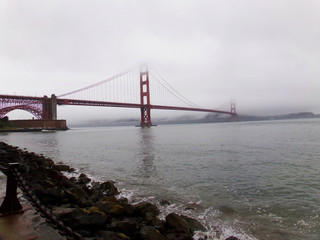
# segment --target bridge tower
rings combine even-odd
[[[236,105],[234,101],[231,101],[231,116],[233,121],[237,121],[237,118],[238,116],[236,112]]]
[[[46,96],[44,96],[42,106],[43,111],[42,112],[42,119],[47,120],[56,120],[57,118],[57,99],[55,95],[53,94],[52,93],[51,98],[49,98]]]
[[[152,126],[151,118],[150,99],[149,77],[149,74],[147,65],[142,65],[140,68],[140,90],[141,110],[141,119],[140,126],[143,127],[148,127]]]

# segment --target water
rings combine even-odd
[[[320,239],[320,208],[319,204],[320,194],[320,119],[301,120],[231,123],[178,125],[166,125],[149,128],[121,127],[75,129],[67,132],[0,133],[0,141],[48,156],[58,162],[64,162],[100,180],[115,180],[123,194],[135,202],[146,200],[157,203],[162,202],[162,218],[172,210],[198,219],[208,227],[209,239],[222,239],[231,235],[237,236],[241,239]]]

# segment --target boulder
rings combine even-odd
[[[74,169],[67,165],[62,164],[58,164],[56,165],[52,165],[52,169],[58,171],[73,172],[74,170]]]
[[[63,188],[71,188],[75,186],[74,182],[73,182],[65,176],[62,176],[59,180],[58,178],[56,184],[60,186],[63,186]]]
[[[38,162],[39,166],[44,167],[53,167],[51,166],[55,165],[53,160],[46,158],[42,157],[41,161]]]
[[[53,209],[52,213],[61,221],[65,223],[66,225],[70,226],[74,226],[77,215],[79,215],[80,211],[80,210],[76,208],[72,208],[63,206],[61,206]]]
[[[107,181],[105,182],[100,184],[98,190],[105,194],[106,195],[118,195],[119,193],[119,192],[116,186],[115,186],[113,181]]]
[[[148,202],[143,202],[136,205],[134,205],[135,213],[136,215],[147,218],[152,218],[156,216],[160,213],[159,209],[154,205]]]
[[[160,205],[163,206],[169,206],[170,204],[170,202],[164,199],[163,198],[160,202]]]
[[[87,194],[80,188],[76,186],[75,186],[72,188],[63,190],[65,191],[65,195],[69,200],[70,203],[72,203],[76,204],[81,207],[86,207],[90,205],[89,203]]]
[[[95,203],[95,206],[100,209],[100,210],[106,214],[113,216],[119,216],[124,214],[125,212],[125,211],[124,207],[119,204],[119,203],[108,200],[103,200],[105,201],[102,201]]]
[[[88,178],[86,174],[82,173],[81,173],[78,179],[78,182],[81,184],[89,184],[87,183],[91,182],[91,179],[89,177]]]
[[[32,191],[35,195],[39,197],[40,196],[42,196],[45,190],[43,186],[40,184],[36,182],[35,182],[31,184],[30,185],[30,186],[32,190]]]
[[[127,218],[122,220],[114,219],[113,218],[111,225],[110,225],[113,231],[123,233],[127,236],[131,237],[137,234],[139,227],[137,219],[131,219]]]
[[[170,233],[165,236],[167,240],[194,240],[193,237],[186,235],[188,234],[180,233]]]
[[[191,228],[188,223],[182,216],[175,213],[170,213],[166,218],[166,225],[168,226],[176,232],[179,233],[184,233],[188,235],[188,236],[192,236],[193,234],[193,232]]]
[[[188,224],[192,232],[197,231],[207,231],[207,230],[200,222],[195,219],[182,215],[181,216]]]
[[[43,191],[43,193],[40,198],[46,204],[60,205],[64,203],[64,191],[62,191],[60,187],[56,186],[55,187],[47,188]]]
[[[110,231],[98,231],[99,238],[98,236],[97,240],[128,240],[131,239],[124,234],[122,233],[117,233]]]
[[[52,213],[56,216],[61,220],[65,218],[72,218],[72,216],[76,216],[79,211],[79,209],[75,208],[68,207],[64,206],[59,206],[61,207],[57,207],[53,208]]]
[[[78,226],[77,227],[77,228],[86,229],[93,231],[95,231],[98,229],[104,229],[106,225],[107,219],[108,218],[104,215],[99,213],[87,213],[79,215],[78,215],[75,220]]]
[[[144,240],[166,240],[166,238],[155,228],[151,226],[144,226],[140,231],[141,239]]]

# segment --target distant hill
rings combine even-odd
[[[276,120],[293,119],[314,118],[320,118],[320,114],[315,114],[311,112],[301,112],[299,113],[294,113],[277,115],[265,116],[240,115],[238,115],[237,121],[259,121]],[[215,114],[209,113],[211,114],[207,114],[204,118],[198,119],[176,118],[178,119],[167,121],[162,122],[164,123],[168,123],[172,124],[177,123],[202,123],[229,122],[234,120],[231,117],[227,115]],[[160,120],[159,125],[161,122]]]
[[[255,116],[239,115],[238,120],[241,121],[251,121],[268,120],[277,120],[294,119],[313,118],[320,118],[320,114],[315,114],[311,112],[301,112],[299,113],[294,113],[277,115],[265,116]]]
[[[167,119],[157,119],[153,120],[153,123],[158,124],[180,124],[203,123],[211,123],[226,122],[230,122],[234,120],[227,115],[215,114],[211,114],[211,113],[200,119],[194,119],[187,116],[177,117],[179,118],[169,120]],[[265,116],[240,115],[238,115],[238,121],[257,121],[278,120],[292,119],[315,118],[320,118],[320,114],[315,114],[311,112],[301,112],[299,113],[294,113],[277,115]],[[119,126],[132,126],[139,125],[140,121],[139,119],[135,119],[130,119],[108,120],[88,120],[80,123],[70,124],[70,127],[98,127]]]

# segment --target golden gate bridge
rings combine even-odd
[[[45,96],[41,97],[6,95],[0,95],[0,119],[10,112],[18,109],[27,111],[34,115],[37,119],[46,120],[57,120],[57,106],[61,105],[90,106],[106,107],[129,108],[135,108],[140,109],[140,127],[152,126],[151,115],[151,110],[167,110],[186,111],[214,113],[230,115],[234,121],[237,117],[235,102],[230,102],[230,109],[226,110],[209,109],[200,107],[185,97],[176,90],[156,71],[149,71],[147,65],[144,65],[139,68],[135,67],[122,72],[114,76],[88,86],[65,93],[57,96],[53,94],[49,97]]]

